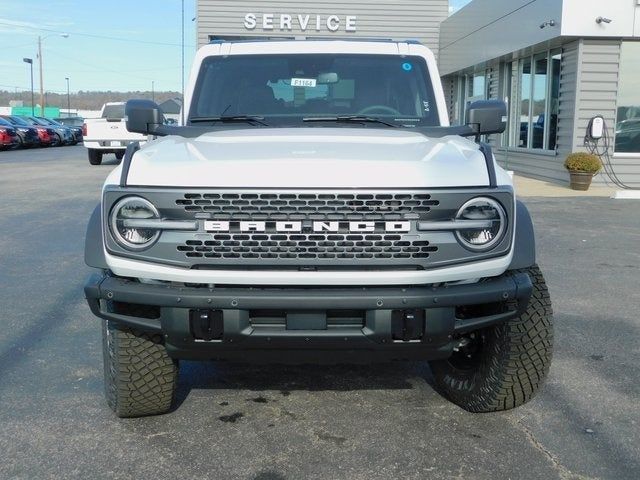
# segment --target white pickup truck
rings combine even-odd
[[[83,126],[84,145],[88,150],[88,157],[91,165],[101,165],[103,154],[115,153],[117,159],[121,160],[124,156],[126,148],[130,143],[146,141],[146,136],[130,132],[126,129],[125,118],[125,102],[111,102],[103,105],[101,112],[101,117],[97,119],[87,119]]]
[[[553,321],[549,292],[536,261],[533,225],[526,206],[517,199],[510,176],[495,161],[489,145],[480,142],[481,136],[505,132],[506,105],[499,101],[476,101],[467,108],[465,126],[450,126],[435,58],[428,48],[410,41],[291,41],[215,42],[198,50],[185,101],[185,126],[166,126],[159,106],[148,100],[130,100],[125,108],[128,130],[158,137],[141,146],[133,145],[104,183],[101,202],[90,219],[86,240],[85,263],[98,269],[84,287],[90,309],[102,319],[106,393],[109,406],[122,418],[170,411],[181,360],[225,360],[288,363],[429,360],[436,388],[455,403],[472,412],[504,411],[529,401],[542,384],[552,359]]]

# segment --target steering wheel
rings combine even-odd
[[[396,116],[403,115],[399,111],[391,107],[383,105],[374,105],[366,107],[358,112],[359,115],[366,115],[378,113],[388,114]]]

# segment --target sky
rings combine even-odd
[[[30,78],[29,65],[23,62],[24,57],[33,58],[35,91],[39,90],[37,50],[38,36],[42,36],[42,53],[45,90],[66,93],[66,77],[70,78],[70,89],[73,93],[79,90],[150,91],[153,83],[156,91],[181,90],[181,0],[48,0],[0,0],[0,90],[30,90]],[[195,52],[195,0],[185,0],[185,71],[188,72]],[[68,38],[62,38],[62,33],[68,33]]]
[[[21,60],[25,57],[34,59],[34,90],[39,91],[39,75],[37,55],[38,36],[42,37],[42,50],[44,85],[46,91],[66,93],[66,77],[70,78],[70,90],[135,91],[150,91],[153,83],[156,91],[181,91],[181,0],[0,0],[0,90],[30,90],[30,77],[29,66]],[[196,0],[185,0],[185,70],[188,74],[195,51],[196,23],[191,20],[195,17]],[[471,0],[450,0],[450,8],[456,11]],[[66,39],[60,34],[69,34]]]
[[[450,12],[452,13],[461,8],[467,4],[472,0],[449,0],[450,8]]]

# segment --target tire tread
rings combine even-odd
[[[525,272],[529,274],[533,284],[533,292],[528,306],[523,315],[487,330],[485,334],[489,340],[486,344],[488,351],[471,376],[463,375],[447,361],[432,362],[436,386],[445,396],[458,405],[471,412],[488,412],[512,409],[529,401],[537,392],[547,376],[552,358],[553,342],[553,315],[550,296],[543,276],[538,266],[534,265],[530,268],[513,271],[513,273]]]
[[[119,327],[108,321],[104,321],[103,335],[105,390],[107,402],[112,410],[120,417],[135,417],[165,413],[170,410],[174,399],[178,372],[177,362],[169,357],[164,347],[161,335],[138,332],[131,329]]]

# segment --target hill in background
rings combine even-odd
[[[103,91],[80,91],[70,94],[70,106],[72,110],[99,110],[105,102],[117,102],[126,101],[130,99],[150,99],[154,98],[157,103],[161,103],[171,98],[181,98],[180,92],[165,91],[163,92],[156,92],[152,95],[152,91],[135,91],[125,92]],[[31,91],[16,92],[12,92],[4,90],[0,90],[0,106],[9,106],[10,101],[15,100],[22,101],[24,106],[31,106]],[[58,107],[63,109],[67,109],[67,95],[65,94],[46,92],[46,105],[50,107]],[[35,91],[34,97],[37,106],[40,101],[40,97],[39,92]]]

